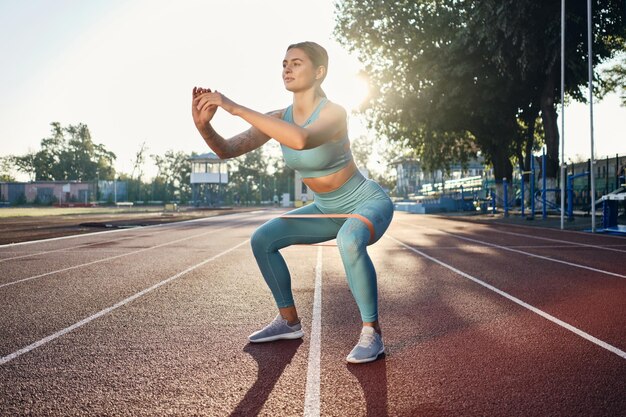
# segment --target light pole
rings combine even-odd
[[[595,217],[596,213],[595,206],[595,185],[594,138],[593,113],[593,76],[592,53],[592,14],[591,0],[587,0],[587,7],[588,19],[587,23],[588,41],[588,74],[590,121],[590,135],[591,153],[590,164],[591,196],[591,228],[593,234],[596,230]]]
[[[560,227],[562,231],[564,228],[564,221],[565,199],[566,192],[565,187],[565,177],[566,165],[564,159],[564,143],[565,145],[564,118],[565,114],[564,107],[564,80],[565,58],[565,0],[561,0],[561,156],[560,160],[561,166],[561,179],[560,183],[561,193],[561,208]]]

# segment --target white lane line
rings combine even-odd
[[[222,216],[214,216],[210,217],[203,217],[199,219],[184,220],[179,222],[166,223],[162,224],[156,224],[149,226],[144,226],[132,228],[111,230],[102,232],[87,233],[79,235],[66,236],[40,240],[35,240],[28,242],[13,243],[6,245],[0,245],[0,250],[13,245],[22,245],[78,237],[86,237],[104,233],[121,232],[142,231],[154,227],[161,227],[160,232],[167,231],[171,229],[177,229],[176,225],[185,223],[196,222],[204,220],[213,220]],[[151,235],[150,231],[149,233],[142,233],[134,235],[121,237],[122,238],[102,241],[91,242],[59,249],[48,250],[48,251],[29,252],[25,255],[21,255],[10,258],[6,258],[0,259],[0,263],[13,260],[51,253],[67,251],[74,249],[87,247],[95,245],[99,245],[106,243],[118,242],[124,240],[138,238]],[[236,213],[239,214],[244,214],[243,218],[247,218],[246,213]]]
[[[388,238],[419,255],[428,259],[466,278],[500,295],[558,325],[591,342],[625,359],[626,359],[626,352],[595,337],[557,318],[519,299],[487,283],[464,272],[454,267],[424,253],[389,235],[384,235]]]
[[[574,263],[527,252],[495,244],[466,237],[442,230],[421,226],[417,226],[410,223],[402,222],[397,222],[399,223],[411,226],[435,231],[440,233],[449,235],[455,238],[481,244],[499,249],[517,253],[532,257],[566,265],[578,268],[589,270],[595,272],[622,278],[626,278],[626,275],[621,274],[595,268],[584,265]]]
[[[248,220],[240,223],[201,233],[161,244],[122,254],[100,259],[93,261],[41,274],[21,279],[0,285],[0,288],[2,288],[24,282],[51,275],[99,263],[104,262],[123,257],[170,245],[176,243],[214,233],[226,229],[250,223]]]
[[[84,248],[95,245],[102,244],[106,244],[110,243],[117,242],[138,237],[143,237],[140,235],[138,236],[125,236],[118,239],[105,240],[105,241],[92,242],[63,248],[45,251],[40,251],[23,255],[15,256],[7,258],[0,259],[0,263],[11,260],[19,259],[52,253],[63,251],[69,251],[71,250],[75,253],[74,249],[80,248]]]
[[[181,272],[137,293],[80,321],[55,333],[33,343],[6,356],[0,358],[0,366],[47,343],[64,335],[96,319],[105,315],[118,308],[123,306],[148,293],[164,285],[169,283],[186,274],[224,255],[238,248],[248,242],[248,239],[216,255],[188,268]]]
[[[518,228],[527,229],[535,231],[542,230],[552,230],[556,231],[557,229],[542,228],[538,223],[537,226],[522,225],[520,224],[514,224],[496,223],[486,220],[477,220],[476,223],[478,224],[497,227],[498,226],[509,228]],[[562,230],[558,229],[558,233],[585,235],[588,238],[592,236],[596,237],[614,239],[618,239],[623,240],[623,237],[610,234],[602,234],[598,233],[594,234],[584,231],[570,230]],[[447,219],[444,217],[438,217],[445,220]]]
[[[539,240],[551,241],[552,242],[563,243],[569,245],[605,250],[613,251],[617,252],[626,253],[626,249],[619,249],[613,248],[606,246],[602,246],[582,243],[549,238],[531,235],[500,230],[496,228],[491,228],[488,230],[498,233],[516,236]]]
[[[117,229],[113,230],[81,234],[52,238],[30,241],[13,243],[0,245],[0,249],[17,246],[27,245],[68,239],[86,237],[90,237],[96,235],[124,232],[129,232],[137,230],[145,230],[150,228],[154,228],[178,225],[188,223],[208,220],[217,219],[224,215],[217,215],[215,216],[205,217],[201,218],[168,223],[145,226],[129,229],[130,228]],[[254,213],[257,214],[262,211],[254,211],[256,212],[235,213],[227,215],[245,215]]]
[[[134,229],[114,229],[116,230],[111,230],[96,232],[79,234],[45,239],[20,242],[5,244],[0,245],[0,249],[8,248],[16,246],[21,246],[39,243],[47,243],[47,242],[63,240],[82,237],[87,237],[104,234],[116,233],[133,230]],[[143,229],[147,227],[158,227],[163,225],[144,226]]]
[[[322,279],[322,253],[323,247],[318,247],[313,308],[308,365],[304,409],[304,417],[320,417],[320,362],[321,340],[321,299],[322,295],[321,291]]]
[[[570,245],[549,245],[511,245],[506,247],[512,248],[523,249],[561,249],[574,248]],[[423,247],[424,249],[437,250],[461,249],[466,248],[484,248],[484,245],[480,244],[461,244],[463,245],[449,246],[443,246],[431,247],[423,245],[418,245],[415,247]]]

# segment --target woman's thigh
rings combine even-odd
[[[360,204],[353,213],[366,217],[372,224],[375,232],[374,239],[370,240],[368,244],[372,244],[376,242],[381,238],[388,228],[393,217],[394,209],[393,204],[390,199],[373,199],[375,200],[366,201]],[[358,221],[363,224],[364,227],[368,227],[364,223],[356,219],[348,219],[352,222]]]
[[[277,250],[290,245],[297,244],[313,244],[335,239],[341,226],[335,222],[328,218],[318,218],[314,217],[294,218],[277,217],[262,225],[253,235],[253,246],[255,241],[263,240],[263,246],[268,246],[268,250]],[[318,215],[323,214],[313,203],[289,212],[284,215]]]

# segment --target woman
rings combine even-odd
[[[293,93],[293,104],[285,109],[263,114],[237,104],[218,92],[200,88],[193,88],[192,114],[196,126],[209,147],[222,159],[236,157],[260,147],[272,138],[280,143],[287,165],[299,172],[304,182],[315,194],[313,203],[288,213],[302,218],[278,217],[264,224],[253,235],[251,241],[253,252],[263,276],[277,303],[279,314],[269,325],[249,336],[250,342],[267,342],[280,339],[296,339],[304,335],[292,295],[289,271],[279,250],[292,244],[311,244],[336,239],[348,279],[349,286],[360,310],[363,326],[359,342],[346,358],[347,362],[362,363],[375,360],[384,350],[378,314],[376,273],[365,247],[377,241],[389,226],[393,215],[393,204],[378,184],[363,177],[353,161],[347,131],[347,113],[342,107],[328,100],[321,87],[328,69],[328,56],[324,48],[313,42],[302,42],[288,47],[283,63],[283,79],[286,89]],[[253,125],[249,130],[226,140],[216,133],[210,122],[218,106]],[[344,214],[343,218],[318,216]]]

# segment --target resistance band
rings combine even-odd
[[[294,214],[286,214],[279,217],[284,218],[355,218],[361,221],[368,227],[370,234],[370,243],[373,243],[375,239],[375,230],[373,225],[371,221],[364,216],[359,214],[304,214],[300,215]]]

